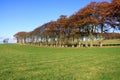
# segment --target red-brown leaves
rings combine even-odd
[[[14,37],[17,37],[15,38],[25,36],[27,33],[28,32],[21,31],[23,32],[19,32],[14,35]]]
[[[55,21],[54,22],[50,22],[49,26],[47,27],[51,30],[55,30],[55,29],[57,25]]]
[[[110,16],[111,15],[114,17],[120,17],[120,0],[112,0],[111,7],[110,5],[111,12]]]
[[[66,37],[74,36],[79,34],[80,35],[84,34],[88,31],[89,32],[96,31],[93,29],[99,28],[99,31],[101,26],[101,32],[103,32],[103,28],[105,24],[109,24],[112,28],[112,26],[116,26],[115,23],[118,22],[117,25],[119,24],[120,25],[120,0],[112,0],[112,2],[111,3],[105,2],[92,2],[85,7],[81,9],[77,12],[69,17],[65,16],[67,15],[62,15],[56,20],[58,21],[52,21],[42,25],[42,26],[39,27],[35,29],[31,32],[27,33],[28,32],[19,32],[14,35],[16,37],[20,37],[26,35],[31,36],[35,36],[33,35],[41,36],[42,34],[42,38],[44,36],[51,36],[51,39],[54,35],[54,38],[62,36],[65,38]],[[88,35],[90,35],[89,33]],[[90,30],[91,29],[93,30]]]

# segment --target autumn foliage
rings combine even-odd
[[[95,40],[99,40],[101,44],[99,45],[102,46],[102,42],[103,40],[108,38],[110,39],[110,37],[108,37],[106,38],[106,34],[108,34],[110,30],[120,30],[120,0],[112,0],[111,3],[107,2],[92,2],[74,14],[68,17],[65,15],[61,15],[56,21],[52,21],[44,24],[43,25],[38,27],[32,31],[30,32],[18,32],[13,36],[17,38],[17,42],[19,43],[28,44],[42,45],[47,46],[54,46],[65,47],[71,45],[72,45],[72,47],[76,46],[81,47],[79,46],[83,46],[83,40],[85,43],[85,45],[87,48],[89,43],[91,48],[93,45],[93,41]],[[116,34],[117,38],[119,38],[119,34],[120,33]],[[112,36],[115,33],[111,33]]]

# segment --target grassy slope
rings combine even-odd
[[[108,40],[103,40],[102,43],[105,44],[120,44],[120,39],[112,39]],[[93,40],[93,44],[99,44],[100,41],[99,40],[95,40],[94,42]],[[85,41],[82,42],[85,44]],[[90,44],[90,41],[87,42]]]
[[[120,39],[115,39],[111,40],[105,40],[104,39],[103,44],[120,44]]]
[[[12,45],[10,44],[8,45],[0,45],[0,80],[120,80],[120,47],[108,48],[63,48],[42,48],[38,47],[30,46]]]

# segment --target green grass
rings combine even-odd
[[[120,47],[98,48],[49,48],[30,46],[25,45],[9,44],[1,44],[0,47],[0,80],[120,80]]]

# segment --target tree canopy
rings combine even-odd
[[[111,3],[107,2],[92,2],[88,4],[88,5],[83,8],[79,10],[74,14],[68,17],[65,15],[61,15],[56,21],[52,21],[44,24],[43,25],[36,28],[33,31],[29,32],[24,32],[22,31],[15,34],[14,37],[16,37],[18,43],[42,45],[51,46],[57,46],[64,47],[69,45],[70,44],[74,46],[82,46],[82,42],[85,41],[85,46],[87,47],[89,43],[91,48],[93,44],[93,41],[99,39],[100,43],[101,43],[100,46],[102,46],[102,42],[105,38],[104,34],[109,32],[110,29],[115,29],[120,30],[120,0],[112,0]]]

